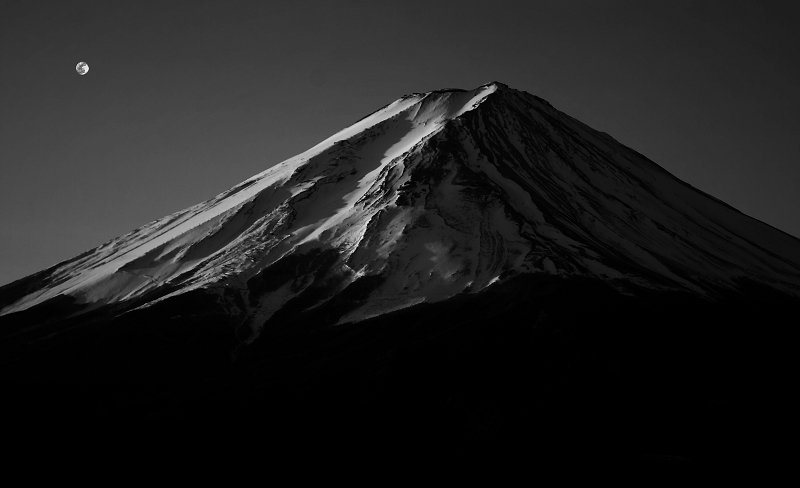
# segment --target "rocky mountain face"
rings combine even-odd
[[[0,288],[0,345],[2,382],[28,418],[49,411],[54,398],[75,397],[75,407],[66,410],[86,422],[140,425],[143,420],[187,428],[199,419],[230,437],[312,438],[317,459],[334,438],[380,465],[407,454],[422,464],[468,463],[477,458],[521,463],[579,453],[621,459],[719,459],[734,436],[724,423],[754,405],[744,397],[758,395],[778,411],[786,405],[776,384],[790,365],[784,350],[800,300],[800,240],[747,216],[683,182],[643,156],[561,112],[539,98],[496,82],[471,90],[442,90],[402,97],[301,154],[276,165],[212,199],[153,222],[65,262]],[[394,454],[386,458],[362,448],[370,442]],[[750,439],[752,425],[743,422],[737,438]]]

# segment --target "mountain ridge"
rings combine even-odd
[[[258,254],[268,248],[268,255],[299,252],[311,241],[320,241],[323,247],[360,246],[366,227],[378,225],[382,214],[397,212],[413,193],[402,185],[433,188],[412,174],[434,164],[432,158],[442,158],[454,178],[465,176],[479,187],[488,181],[487,194],[523,217],[516,224],[555,233],[544,239],[562,238],[560,248],[600,244],[589,222],[581,222],[569,205],[584,197],[581,208],[593,214],[589,219],[611,219],[602,225],[609,233],[601,251],[620,257],[608,248],[609,239],[619,241],[626,267],[632,262],[668,277],[667,282],[702,292],[703,287],[664,269],[663,259],[646,257],[654,251],[645,244],[630,244],[632,236],[643,233],[641,222],[628,222],[642,213],[635,198],[647,197],[651,206],[670,207],[681,216],[711,222],[697,207],[677,211],[668,200],[654,198],[660,181],[645,181],[652,170],[689,191],[698,205],[709,205],[692,195],[692,191],[761,225],[765,225],[686,183],[637,152],[552,107],[548,102],[495,81],[471,90],[446,89],[406,95],[376,111],[305,152],[268,169],[209,200],[156,221],[39,273],[51,273],[40,289],[3,306],[0,315],[19,311],[66,292],[88,303],[126,301],[194,273],[194,287],[225,281],[231,275],[222,268],[233,265],[233,274],[243,272],[242,284],[275,262]],[[783,232],[782,252],[766,251],[768,246],[740,236],[748,224],[739,222],[737,234],[724,236],[729,241],[736,238],[795,269],[783,288],[800,294],[800,241]],[[452,197],[473,206],[464,187],[445,182]],[[663,217],[642,216],[647,221],[655,223],[659,231],[675,234],[676,222],[668,230]],[[359,231],[361,235],[325,244],[320,236]],[[549,255],[538,266],[539,271],[554,272],[557,267]],[[264,243],[276,232],[286,232],[281,239],[294,244]],[[376,212],[367,201],[379,191],[382,208]],[[599,260],[591,263],[597,273],[613,273]],[[494,154],[504,152],[502,161],[514,162],[499,174],[494,168],[504,167]],[[529,237],[501,237],[505,246],[514,239],[542,239],[527,231]],[[319,214],[324,205],[340,207],[332,216]],[[438,144],[451,144],[451,153],[441,156]],[[242,238],[249,235],[256,248],[242,247]],[[408,303],[437,298],[417,295],[404,301]],[[312,209],[303,200],[320,200],[327,202]],[[686,234],[675,238],[698,249]],[[424,215],[433,216],[444,211],[435,205]],[[255,256],[256,264],[245,264],[244,255]],[[796,255],[791,261],[778,256],[788,251]],[[715,235],[704,240],[717,239],[715,246],[727,246]],[[578,154],[582,159],[577,167],[570,161]],[[609,171],[629,183],[610,179]],[[21,289],[13,283],[0,290]],[[714,215],[713,219],[731,219],[728,215]],[[578,258],[564,254],[560,254],[570,262]],[[741,252],[728,246],[728,261],[732,252]],[[600,189],[596,184],[603,184],[612,194]],[[724,279],[717,268],[715,280]],[[659,234],[647,229],[651,239]],[[686,263],[689,249],[680,258]],[[503,138],[513,136],[510,146]],[[453,163],[453,153],[462,159]],[[609,212],[610,204],[620,208]],[[574,181],[563,180],[568,173]],[[498,214],[498,222],[508,220]],[[620,210],[631,215],[614,214]]]
[[[629,148],[562,113],[540,99],[495,83],[472,90],[428,92],[399,98],[297,156],[286,160],[206,201],[154,221],[62,263],[0,288],[0,390],[6,399],[7,439],[20,453],[39,452],[43,440],[69,439],[63,456],[93,453],[131,460],[163,450],[165,460],[253,461],[267,469],[317,470],[434,471],[457,473],[516,471],[527,476],[542,469],[641,464],[663,459],[700,464],[735,460],[743,465],[780,453],[797,405],[789,389],[796,366],[794,322],[800,302],[800,241],[703,194]]]

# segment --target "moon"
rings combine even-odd
[[[79,62],[76,66],[76,70],[78,74],[83,75],[84,75],[89,71],[89,67],[87,63],[83,62]]]

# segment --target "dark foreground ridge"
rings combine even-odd
[[[223,313],[198,294],[113,318],[103,311],[74,323],[67,319],[50,323],[23,341],[4,334],[2,380],[6,422],[19,439],[35,444],[44,439],[101,454],[108,448],[115,456],[168,450],[175,460],[188,456],[251,459],[278,468],[309,465],[341,469],[397,468],[410,471],[446,468],[468,473],[501,466],[510,471],[553,468],[555,462],[577,468],[588,464],[680,467],[730,461],[756,463],[781,452],[784,423],[794,409],[790,386],[794,362],[790,338],[798,303],[767,289],[742,283],[747,303],[734,296],[715,304],[687,294],[655,294],[642,289],[640,297],[623,296],[605,283],[589,279],[567,279],[544,275],[520,275],[474,295],[462,295],[437,304],[425,304],[357,323],[332,326],[343,312],[365,298],[371,283],[354,283],[336,300],[312,311],[287,313],[250,347],[230,352],[238,342]],[[13,329],[14,314],[0,319],[3,332]],[[56,330],[59,340],[48,342],[45,337]]]

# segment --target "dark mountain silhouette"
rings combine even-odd
[[[260,458],[281,466],[369,467],[528,470],[538,466],[630,463],[679,466],[736,459],[754,462],[774,455],[790,412],[793,330],[800,301],[800,241],[682,182],[643,156],[553,108],[543,100],[495,82],[473,90],[442,90],[402,97],[300,155],[283,162],[208,201],[153,222],[75,258],[0,288],[0,375],[8,406],[7,423],[38,438],[59,434],[79,442],[109,444],[122,451],[163,447],[156,439],[172,438],[180,453],[223,447],[216,459],[241,456],[244,464]]]

